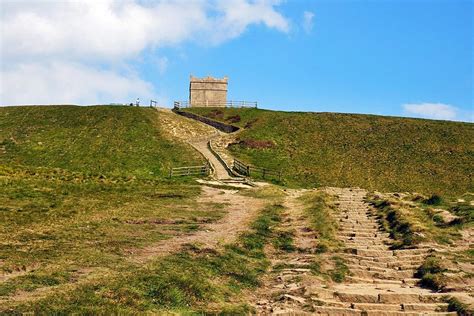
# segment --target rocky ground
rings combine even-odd
[[[364,200],[367,191],[356,189],[329,188],[325,191],[337,197],[337,204],[339,211],[336,219],[339,223],[338,237],[344,244],[344,252],[339,254],[351,272],[342,283],[335,283],[322,278],[312,271],[315,260],[321,262],[320,255],[314,253],[317,241],[302,211],[302,205],[296,201],[301,192],[291,190],[285,202],[287,210],[285,226],[294,230],[296,251],[284,253],[270,249],[269,253],[272,259],[272,273],[264,280],[264,285],[254,297],[255,307],[258,313],[291,315],[299,314],[346,315],[457,315],[457,312],[448,312],[448,304],[442,299],[447,293],[436,293],[428,289],[417,286],[419,279],[414,278],[414,273],[428,255],[435,250],[428,247],[402,250],[390,250],[391,240],[386,232],[381,231],[373,210]],[[470,299],[469,293],[459,292],[450,292],[451,296]]]

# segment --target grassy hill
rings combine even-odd
[[[243,130],[238,137],[238,142],[229,148],[235,156],[257,166],[284,170],[286,182],[290,185],[305,186],[355,186],[386,191],[415,191],[426,193],[456,194],[474,190],[472,175],[474,168],[474,124],[467,123],[355,114],[281,112],[255,109],[231,109],[191,108],[188,111],[240,126]]]
[[[171,165],[199,164],[203,161],[199,154],[188,146],[164,135],[157,120],[160,113],[150,108],[143,108],[112,106],[91,106],[87,107],[71,106],[23,106],[21,107],[0,107],[0,165],[16,168],[20,167],[33,168],[39,167],[56,168],[87,174],[151,178],[164,176]]]

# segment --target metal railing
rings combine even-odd
[[[234,159],[233,164],[233,169],[240,174],[243,175],[251,177],[252,176],[259,176],[264,179],[269,178],[274,178],[279,180],[277,181],[281,181],[282,173],[280,169],[280,171],[248,165],[236,159]]]
[[[218,101],[207,101],[200,103],[202,102],[194,102],[192,103],[188,101],[174,101],[174,107],[176,108],[199,107],[220,107],[243,108],[257,108],[257,101],[234,101],[231,100],[229,101],[222,102]]]

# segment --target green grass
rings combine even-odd
[[[197,203],[196,198],[201,188],[196,184],[156,180],[134,180],[122,183],[103,183],[92,179],[79,183],[73,181],[40,179],[17,175],[13,177],[0,176],[0,184],[3,188],[0,192],[0,237],[2,241],[0,248],[0,269],[6,272],[28,272],[25,276],[14,278],[0,284],[0,295],[8,295],[18,290],[32,290],[37,287],[49,286],[68,282],[81,274],[83,270],[99,268],[115,268],[129,263],[125,258],[136,250],[184,232],[196,230],[205,222],[211,222],[220,219],[224,214],[220,205],[211,203]]]
[[[448,270],[443,267],[440,259],[433,256],[431,256],[426,258],[422,265],[420,266],[415,274],[416,277],[421,279],[420,281],[420,285],[437,291],[442,291],[446,287],[447,283],[446,277],[442,274]]]
[[[349,269],[342,258],[337,256],[333,256],[332,259],[334,263],[335,268],[329,271],[328,271],[331,278],[334,282],[339,283],[344,282],[346,278],[347,275],[351,275]]]
[[[234,244],[227,245],[223,250],[219,251],[190,246],[189,250],[168,256],[145,267],[128,268],[120,273],[117,277],[93,281],[80,286],[76,290],[58,293],[33,303],[22,304],[14,308],[11,312],[33,312],[42,314],[59,313],[131,313],[169,311],[181,313],[214,313],[221,312],[233,314],[249,313],[252,309],[239,299],[242,290],[254,288],[259,285],[259,277],[268,269],[269,264],[264,252],[264,246],[274,238],[274,229],[281,220],[282,207],[278,205],[270,205],[263,209],[248,231],[240,236]]]
[[[474,191],[474,185],[471,175],[474,165],[474,124],[467,123],[353,114],[281,112],[255,109],[227,109],[189,108],[188,111],[223,121],[235,120],[235,116],[239,116],[240,120],[232,124],[242,127],[237,144],[230,146],[231,152],[238,158],[256,166],[283,170],[285,183],[292,186],[312,187],[317,186],[361,187],[366,189],[390,192],[401,192],[408,191],[428,194],[435,193],[451,195]]]
[[[20,107],[0,107],[0,165],[25,168],[34,172],[35,168],[58,168],[87,175],[150,178],[165,177],[170,166],[193,165],[203,163],[202,157],[190,147],[175,139],[169,139],[160,128],[159,119],[160,113],[150,108],[123,107],[117,106],[24,106]]]
[[[190,178],[166,179],[169,166],[203,163],[203,159],[195,150],[181,141],[172,138],[161,129],[160,112],[147,108],[99,106],[82,107],[72,106],[0,107],[0,216],[0,270],[14,276],[0,284],[0,296],[8,296],[20,291],[31,291],[75,282],[83,275],[95,270],[99,275],[105,271],[128,268],[131,264],[127,257],[143,247],[177,235],[199,229],[203,223],[218,220],[224,215],[221,205],[196,202],[201,190]]]
[[[384,228],[395,240],[393,248],[409,248],[426,241],[436,242],[440,244],[450,244],[461,236],[460,230],[472,226],[473,221],[467,217],[462,217],[454,222],[445,224],[440,220],[440,216],[437,217],[432,208],[432,204],[425,204],[426,199],[416,196],[414,200],[420,200],[420,202],[406,201],[401,198],[394,197],[382,197],[372,193],[368,198],[368,202],[375,206]],[[437,208],[452,209],[458,209],[458,203],[446,201],[444,205],[437,204]],[[465,202],[459,204],[468,209]],[[472,205],[467,213],[470,214],[473,210]]]
[[[336,250],[340,245],[339,241],[337,241],[336,234],[338,227],[334,214],[337,210],[335,206],[328,195],[322,192],[308,192],[300,198],[305,206],[305,214],[309,220],[311,229],[314,231],[317,237],[318,243],[316,250],[317,253],[323,253]]]
[[[289,252],[295,251],[296,249],[293,238],[294,236],[294,232],[292,231],[278,231],[274,240],[273,244],[276,249],[284,251]]]

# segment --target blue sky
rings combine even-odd
[[[23,13],[30,11],[47,21],[54,18],[54,12],[78,12],[76,7],[61,6],[51,2],[39,7],[19,7],[13,2],[3,1],[2,40],[12,48],[2,50],[2,104],[55,103],[96,103],[127,102],[141,96],[141,100],[158,99],[161,104],[171,106],[173,100],[187,99],[189,75],[202,76],[229,76],[229,99],[257,101],[262,108],[297,111],[319,111],[362,113],[474,121],[473,45],[474,31],[473,22],[474,10],[472,1],[442,0],[302,1],[172,1],[165,7],[161,1],[130,1],[124,10],[121,2],[107,0],[99,10],[115,13],[118,18],[97,22],[89,15],[80,17],[92,26],[90,32],[102,34],[98,41],[66,40],[52,30],[45,31],[53,41],[53,48],[31,53],[26,49],[14,48],[27,41],[14,22]],[[6,93],[27,80],[28,94],[16,100]],[[85,31],[70,24],[55,26],[69,31],[65,34],[75,39]],[[122,29],[118,24],[127,18],[132,19]],[[110,48],[100,47],[101,38]],[[11,33],[20,35],[12,38]],[[55,38],[59,44],[54,47]]]

